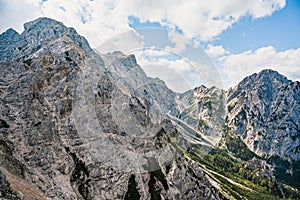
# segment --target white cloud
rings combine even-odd
[[[69,1],[51,0],[47,0],[43,5],[43,15],[62,21],[65,25],[74,27],[79,33],[87,37],[88,40],[93,47],[96,47],[104,42],[117,35],[126,31],[130,30],[128,23],[127,13],[119,10],[112,1],[89,1],[75,0]],[[58,8],[61,6],[65,7],[65,12]]]
[[[18,32],[22,31],[22,26],[24,22],[43,16],[46,16],[61,21],[67,26],[74,27],[81,35],[85,36],[94,48],[113,37],[130,30],[128,16],[133,16],[137,17],[143,21],[158,22],[172,28],[177,27],[183,31],[184,36],[178,35],[169,35],[169,37],[175,44],[175,48],[166,48],[165,51],[178,52],[182,51],[190,41],[186,38],[191,38],[203,41],[211,41],[218,37],[221,32],[225,30],[245,16],[249,16],[255,19],[271,15],[276,11],[281,9],[286,5],[286,0],[249,0],[245,1],[237,0],[231,0],[223,1],[215,0],[205,1],[193,0],[189,1],[173,0],[163,0],[158,3],[155,1],[137,1],[108,0],[96,0],[92,1],[76,0],[63,1],[57,0],[49,0],[43,3],[41,0],[0,0],[0,16],[1,20],[0,29],[0,33],[11,27],[15,28]],[[281,73],[295,80],[300,80],[300,49],[293,49],[285,51],[278,51],[273,47],[263,47],[254,51],[248,51],[238,54],[231,54],[221,46],[217,46],[209,45],[206,51],[209,55],[213,57],[219,66],[221,76],[224,77],[224,86],[226,88],[235,84],[245,76],[261,70],[265,68],[271,68],[277,70]],[[184,65],[182,61],[172,61],[172,69],[179,73],[190,71],[188,65]],[[161,59],[157,61],[161,65],[166,66],[170,65],[170,61]],[[150,52],[151,48],[147,54],[158,54],[157,57],[166,52]],[[208,77],[216,73],[215,69],[203,76]],[[142,64],[147,64],[146,58],[137,60]],[[136,39],[136,48],[140,48],[141,42]],[[147,63],[154,64],[152,60]],[[200,74],[206,72],[203,69]]]
[[[211,40],[225,30],[244,16],[250,16],[257,18],[268,16],[285,6],[285,0],[247,0],[249,1],[233,0],[222,1],[216,0],[205,1],[193,0],[189,1],[173,0],[163,0],[158,3],[155,1],[130,1],[114,0],[96,0],[92,1],[74,0],[65,1],[55,0],[48,0],[42,4],[42,0],[0,0],[0,4],[1,10],[0,15],[1,21],[0,32],[12,26],[20,31],[22,24],[26,21],[42,16],[47,16],[63,22],[68,26],[73,26],[78,32],[86,37],[94,47],[97,46],[111,37],[121,33],[130,29],[128,25],[128,16],[135,16],[144,21],[158,22],[169,27],[179,27],[187,37],[197,37],[203,40]],[[60,7],[64,7],[63,11]]]
[[[200,85],[203,80],[199,75],[195,68],[190,61],[184,58],[179,58],[175,60],[169,60],[168,58],[160,57],[161,55],[165,56],[169,54],[162,54],[163,51],[153,49],[150,51],[140,51],[135,53],[138,62],[148,76],[153,77],[158,77],[163,80],[164,80],[168,87],[174,91],[179,92],[183,92],[193,88]]]
[[[219,73],[215,67],[210,65],[210,63],[206,64],[193,61],[186,58],[178,57],[176,60],[168,59],[168,56],[164,57],[160,57],[160,52],[155,53],[155,49],[149,52],[145,51],[145,52],[141,51],[135,53],[137,60],[148,76],[153,77],[159,77],[166,82],[169,88],[177,92],[183,92],[201,85],[210,86],[208,87],[215,86],[223,88],[222,78],[221,80]],[[150,52],[150,55],[146,54]]]
[[[172,53],[164,49],[158,49],[153,46],[149,48],[145,48],[143,51],[143,54],[148,57],[156,57],[167,56],[171,54]]]
[[[162,55],[167,55],[169,54],[164,54],[164,51],[157,50],[152,49],[150,52],[149,50],[137,52],[136,51],[135,55],[139,64],[142,66],[147,65],[157,65],[167,67],[171,69],[176,71],[178,73],[184,73],[189,72],[193,70],[193,66],[190,61],[184,58],[180,58],[175,60],[170,60],[166,58],[160,57]]]
[[[243,79],[244,77],[256,72],[258,72],[264,69],[271,69],[275,70],[291,79],[296,80],[300,80],[300,48],[296,49],[292,49],[284,51],[277,51],[273,46],[266,46],[258,49],[254,51],[246,51],[239,54],[231,54],[217,59],[218,65],[222,68],[219,72],[225,76],[223,81],[226,89],[230,86],[233,86]]]
[[[167,46],[165,49],[165,50],[176,53],[179,53],[185,50],[187,44],[192,45],[193,43],[190,39],[185,36],[178,33],[174,31],[168,31],[168,37],[170,41],[170,42],[174,43],[174,47]]]
[[[208,44],[208,48],[204,51],[209,55],[207,56],[214,57],[218,57],[223,56],[229,54],[229,51],[225,49],[224,49],[222,45],[218,45],[216,46],[210,44],[209,46]]]
[[[131,30],[133,31],[128,31],[124,33],[118,35],[107,40],[100,45],[95,48],[100,52],[104,54],[109,52],[120,51],[124,53],[125,54],[135,54],[135,52],[140,51],[144,46],[144,44],[143,37],[136,32],[137,31]]]
[[[160,1],[159,4],[153,1],[131,1],[126,4],[126,7],[129,12],[143,20],[156,21],[161,22],[159,23],[172,26],[176,26],[183,30],[184,34],[189,37],[199,36],[203,40],[210,40],[214,37],[218,36],[221,32],[229,27],[243,16],[252,16],[254,19],[271,15],[275,11],[285,7],[285,0],[270,0],[266,1],[262,0],[247,0],[249,1],[233,0],[221,1],[217,0],[203,1],[196,0],[192,1],[168,0]]]
[[[42,7],[41,1],[37,1],[25,0],[21,1],[15,0],[0,0],[0,17],[1,21],[0,26],[0,33],[11,27],[13,27],[16,31],[21,32],[23,29],[23,25],[25,22],[33,20],[38,16],[42,15],[41,10],[41,5]]]

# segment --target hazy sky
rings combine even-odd
[[[190,80],[189,85],[193,87],[198,84],[215,81],[210,79],[213,73],[218,73],[222,83],[218,85],[227,88],[235,84],[245,76],[266,68],[270,68],[278,71],[293,80],[300,80],[300,0],[226,0],[222,1],[216,0],[192,0],[188,1],[178,0],[163,0],[159,1],[147,0],[142,1],[132,0],[127,1],[121,0],[112,1],[108,0],[69,0],[65,1],[55,0],[0,0],[0,33],[11,27],[20,32],[23,32],[23,23],[44,16],[52,18],[62,22],[69,27],[74,27],[79,33],[87,38],[93,48],[97,48],[115,36],[119,37],[125,32],[131,30],[137,30],[142,39],[148,38],[147,42],[153,44],[147,46],[148,51],[132,51],[137,57],[138,62],[148,70],[153,63],[153,73],[159,71],[159,66],[163,68],[168,67],[167,72],[174,75],[174,79],[166,80],[174,87],[180,87],[176,81],[180,76]],[[214,64],[208,61],[206,66],[194,64],[197,54],[203,60],[207,59],[203,53],[202,48],[208,54]],[[171,32],[163,33],[156,31],[138,31],[145,27],[167,28]],[[155,58],[148,59],[152,54]],[[133,43],[130,39],[125,41]],[[199,82],[197,78],[205,81]],[[197,76],[193,76],[197,70]],[[156,40],[159,45],[154,44]],[[175,72],[170,73],[170,69]]]

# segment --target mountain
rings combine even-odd
[[[272,70],[263,70],[262,72],[255,74],[246,78],[235,87],[227,92],[227,99],[226,103],[228,110],[228,125],[233,128],[234,132],[239,135],[252,151],[261,156],[268,156],[277,155],[295,160],[299,160],[300,156],[300,145],[299,141],[300,137],[300,123],[299,119],[300,109],[299,99],[300,97],[299,82],[292,82],[285,77]]]
[[[272,70],[264,70],[259,73],[251,75],[245,78],[237,85],[227,91],[222,90],[215,87],[209,88],[202,86],[181,94],[177,98],[177,104],[179,108],[179,114],[177,119],[173,119],[177,125],[179,121],[184,130],[188,130],[189,140],[189,144],[184,144],[180,141],[180,146],[189,146],[186,149],[192,157],[196,156],[200,163],[221,174],[233,181],[236,180],[239,184],[241,179],[246,180],[232,192],[228,187],[228,182],[219,179],[220,177],[210,174],[215,180],[221,182],[222,193],[234,195],[235,191],[246,189],[241,186],[248,187],[249,183],[245,182],[250,181],[267,188],[273,188],[273,194],[283,197],[300,198],[296,195],[291,193],[290,189],[282,188],[285,184],[300,189],[299,181],[300,175],[299,170],[299,113],[299,81],[292,82],[277,72]],[[245,191],[240,191],[239,194],[250,199],[254,199],[259,196],[263,196],[263,191],[258,195],[254,193],[249,194]],[[265,183],[267,177],[269,177],[269,183]],[[262,190],[257,188],[251,188],[257,190]],[[239,199],[239,195],[234,197]]]
[[[179,95],[177,99],[177,103],[179,106],[180,113],[178,118],[192,127],[197,133],[196,135],[199,137],[206,138],[209,142],[213,146],[217,144],[221,137],[224,124],[224,110],[225,112],[224,101],[226,96],[224,91],[215,87],[209,88],[201,86],[194,89]]]
[[[265,199],[300,198],[300,189],[299,126],[299,82],[293,82],[273,70],[265,70],[245,78],[236,86],[227,91],[214,87],[209,88],[201,86],[181,94],[176,93],[169,89],[161,79],[148,77],[136,61],[134,55],[126,55],[121,52],[113,52],[106,54],[98,53],[91,49],[86,39],[81,36],[72,28],[67,28],[61,23],[48,18],[40,18],[24,25],[24,31],[20,34],[10,29],[0,35],[0,198],[6,199],[196,199]]]
[[[170,142],[170,135],[176,134],[177,130],[164,114],[167,109],[176,116],[175,95],[161,80],[148,78],[137,63],[133,55],[128,56],[118,52],[101,56],[92,50],[85,39],[77,34],[74,29],[65,27],[62,23],[46,18],[41,18],[24,25],[24,32],[19,34],[11,29],[0,35],[0,65],[1,69],[0,82],[0,115],[1,123],[0,146],[1,194],[1,199],[12,199],[12,190],[16,192],[15,199],[90,199],[223,199],[222,195],[212,186],[199,164],[187,157]]]
[[[237,86],[226,91],[214,87],[208,88],[201,86],[185,93],[179,95],[178,102],[180,109],[179,119],[181,119],[190,125],[197,131],[207,136],[213,134],[219,138],[224,126],[229,128],[244,141],[248,148],[259,156],[268,157],[275,155],[293,160],[299,160],[300,152],[300,140],[299,101],[300,96],[299,89],[299,81],[292,82],[275,71],[268,69],[244,78]]]

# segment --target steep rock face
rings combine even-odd
[[[41,18],[37,20],[23,24],[25,31],[20,34],[13,30],[14,29],[9,29],[0,36],[0,60],[11,59],[21,59],[29,55],[38,57],[40,53],[47,52],[50,45],[58,50],[63,50],[63,47],[71,43],[78,46],[79,48],[87,54],[94,54],[88,43],[86,39],[77,34],[73,28],[67,28],[61,23],[54,20],[50,20],[47,18]]]
[[[300,156],[300,143],[299,104],[299,82],[293,82],[273,70],[263,70],[262,72],[249,76],[244,79],[236,86],[225,92],[215,87],[209,88],[202,86],[179,95],[176,100],[177,109],[179,113],[178,118],[187,124],[194,131],[189,131],[193,134],[206,139],[212,143],[213,138],[206,137],[212,134],[216,139],[220,139],[224,130],[231,130],[236,134],[240,136],[249,149],[258,155],[268,157],[273,155],[277,155],[287,159],[299,160]]]
[[[229,126],[233,128],[235,133],[241,135],[241,137],[251,150],[260,155],[277,155],[294,159],[300,159],[299,126],[299,82],[292,82],[285,77],[272,70],[264,70],[258,74],[254,74],[246,78],[234,88],[227,92],[227,99],[226,103],[227,107],[227,117],[226,119]]]
[[[222,199],[215,188],[211,186],[201,168],[194,162],[185,157],[170,141],[168,136],[177,133],[176,129],[164,114],[168,110],[176,116],[175,96],[162,81],[147,78],[135,61],[135,57],[119,54],[100,56],[92,51],[85,39],[78,35],[74,29],[66,27],[59,22],[46,18],[42,18],[25,24],[25,31],[20,35],[11,29],[0,36],[1,45],[0,69],[0,120],[0,166],[43,193],[47,198],[56,199],[216,199]],[[137,155],[136,166],[131,167],[133,157],[129,155]],[[82,107],[87,108],[86,113],[80,113]],[[97,120],[93,123],[83,120]],[[113,162],[116,157],[121,162]]]
[[[204,87],[206,86],[201,86],[182,94],[178,96],[177,101],[178,108],[181,112],[178,118],[182,120],[192,127],[199,134],[203,137],[207,138],[214,146],[218,143],[221,136],[224,124],[224,105],[225,91],[222,90],[215,87],[209,88]]]
[[[36,44],[27,43],[28,39],[24,35],[34,35],[33,32],[39,32],[38,28],[46,29],[40,25],[33,29],[28,25],[25,31],[21,34],[21,38],[19,42],[25,44],[19,53],[14,51],[14,60],[9,60],[9,56],[1,62],[1,119],[7,123],[10,128],[2,129],[1,139],[7,143],[11,143],[11,149],[8,151],[4,146],[5,151],[11,152],[11,160],[5,160],[1,162],[7,170],[11,170],[13,165],[19,172],[19,176],[35,186],[47,196],[51,198],[69,199],[76,198],[75,194],[72,187],[68,177],[65,173],[71,173],[75,164],[65,150],[65,146],[69,145],[68,140],[76,144],[76,135],[68,134],[72,125],[68,117],[71,107],[71,99],[70,86],[79,68],[80,63],[84,56],[82,50],[68,37],[65,39],[59,38],[43,41],[42,37],[35,38],[29,37],[38,43]],[[37,51],[31,52],[39,43],[41,46]],[[53,21],[46,19],[42,19],[42,21]],[[69,30],[64,27],[64,30]],[[12,173],[16,174],[14,170]]]
[[[94,52],[83,37],[79,36],[74,29],[65,27],[62,23],[46,18],[42,18],[25,24],[25,30],[21,35],[11,29],[0,35],[0,167],[8,171],[6,175],[14,174],[22,185],[14,187],[21,195],[27,195],[18,189],[26,185],[37,194],[37,198],[67,199],[223,199],[210,183],[199,165],[182,154],[182,150],[193,153],[190,147],[194,144],[208,146],[210,150],[217,144],[225,129],[231,130],[242,139],[251,150],[259,155],[276,155],[299,160],[299,118],[300,106],[299,82],[292,82],[270,69],[247,77],[235,87],[226,92],[215,87],[209,88],[202,86],[178,95],[168,89],[163,81],[147,77],[136,61],[134,56],[117,52],[101,55]],[[2,178],[1,184],[7,188],[7,180]]]
[[[16,44],[19,40],[20,36],[16,31],[12,29],[8,29],[5,33],[1,34],[0,39],[0,53],[1,57],[0,58],[1,60],[5,58],[11,57],[11,56],[14,52],[16,49],[15,42]]]
[[[175,93],[169,89],[163,81],[157,78],[153,78],[147,77],[145,73],[142,69],[137,63],[134,55],[125,55],[120,52],[112,52],[102,56],[105,63],[105,67],[111,72],[114,78],[120,86],[120,88],[124,88],[124,82],[131,86],[131,90],[134,94],[136,96],[146,99],[146,101],[151,101],[151,105],[155,99],[157,105],[159,105],[162,114],[167,112],[173,115],[177,115],[178,111],[176,108]]]

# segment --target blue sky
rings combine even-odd
[[[259,58],[264,55],[259,55],[256,51],[260,52],[261,51],[266,50],[266,55],[272,53],[276,61],[276,56],[283,57],[284,52],[294,50],[299,50],[300,44],[300,1],[294,0],[287,0],[285,7],[275,12],[271,15],[256,19],[251,16],[244,16],[211,40],[200,40],[200,45],[205,51],[209,46],[214,47],[221,47],[225,54],[229,57],[233,57],[237,55],[242,55],[235,60],[244,59],[251,62],[251,59]],[[279,71],[291,79],[299,80],[299,74],[297,69],[295,74],[291,71],[296,71],[288,68],[282,69],[281,65],[289,59],[272,62],[264,61],[251,71],[251,66],[246,69],[244,75],[246,76],[249,71],[257,72],[261,69],[278,67],[283,71]],[[137,17],[133,16],[129,16],[129,25],[143,34],[151,34],[147,29],[143,31],[143,28],[164,28],[168,26],[157,22],[150,22],[147,20],[142,21]],[[239,70],[244,70],[243,68],[236,70],[232,69],[231,76],[225,73],[220,75],[225,83],[222,85],[225,89],[237,83],[237,81],[242,79],[242,77],[234,79],[234,81],[230,80],[234,75],[238,74]],[[220,71],[226,71],[226,62],[223,62],[226,57],[222,56],[211,56],[210,59],[215,63],[215,67]],[[171,45],[164,34],[157,37],[152,36],[151,39],[157,38],[149,42],[159,48],[167,43]],[[194,54],[203,60],[204,58],[200,50],[191,49],[193,50],[182,52],[182,55],[190,58]],[[184,34],[182,30],[176,26],[175,26],[174,30],[180,34]],[[299,68],[300,66],[299,60],[297,59],[295,67]],[[242,56],[246,52],[252,52],[247,56]]]
[[[0,33],[11,27],[19,32],[23,32],[23,24],[39,17],[49,17],[62,22],[69,27],[74,27],[78,33],[86,37],[92,47],[102,50],[123,50],[127,53],[133,53],[148,75],[157,76],[152,72],[159,71],[159,65],[162,71],[156,75],[160,78],[161,73],[168,73],[173,70],[177,77],[173,77],[173,83],[168,75],[168,84],[178,87],[177,80],[180,75],[182,80],[187,80],[190,89],[201,84],[214,84],[225,89],[232,87],[247,75],[269,68],[275,70],[293,80],[300,80],[300,14],[300,0],[294,0],[212,0],[208,1],[204,0],[162,0],[158,3],[154,1],[143,1],[133,0],[125,3],[121,0],[92,1],[70,0],[66,1],[54,0],[0,0]],[[155,70],[151,71],[151,64],[155,66]],[[129,31],[136,31],[135,33],[129,33]],[[151,26],[152,29],[144,29]],[[162,70],[167,67],[167,71]],[[145,51],[141,51],[144,47]]]
[[[244,17],[229,28],[221,33],[212,43],[215,45],[220,45],[234,53],[240,53],[249,50],[254,50],[261,47],[270,45],[281,51],[300,47],[300,1],[296,0],[288,0],[284,8],[274,13],[273,15],[258,19],[253,19],[249,16]],[[148,22],[150,21],[141,22],[138,17],[129,16],[129,26],[135,29],[146,28],[162,28],[166,27],[157,22]],[[182,34],[182,30],[176,27],[176,31]],[[207,42],[203,42],[202,46],[204,49]]]
[[[273,15],[259,19],[254,20],[249,17],[244,18],[235,24],[232,25],[232,27],[224,31],[214,43],[214,44],[218,45],[222,45],[233,53],[240,53],[244,51],[252,49],[253,50],[265,46],[271,45],[277,49],[281,51],[300,47],[300,0],[288,0],[286,5],[283,9],[276,12]]]

